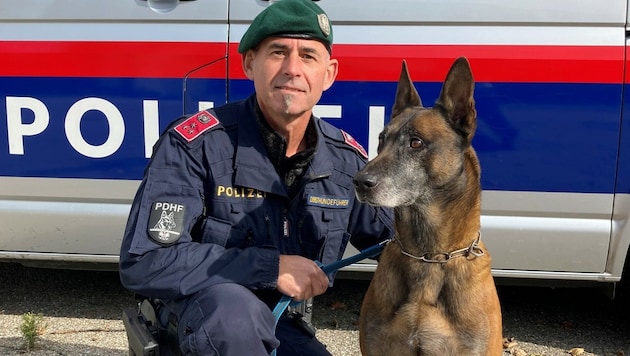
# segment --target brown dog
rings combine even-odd
[[[454,62],[444,82],[440,96],[433,108],[424,108],[409,75],[404,61],[391,120],[379,137],[378,156],[368,163],[354,178],[358,199],[371,205],[395,208],[396,240],[386,246],[363,302],[360,319],[360,344],[363,355],[431,355],[442,356],[502,355],[502,323],[500,306],[491,271],[491,258],[480,239],[480,166],[471,142],[476,128],[476,111],[473,98],[474,82],[468,61],[463,57]]]

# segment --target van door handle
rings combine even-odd
[[[136,4],[143,7],[148,7],[152,10],[157,13],[166,13],[171,11],[176,8],[180,2],[197,1],[195,0],[135,0]]]

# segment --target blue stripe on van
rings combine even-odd
[[[482,167],[482,186],[488,190],[609,193],[614,191],[621,110],[621,84],[493,83],[477,83],[475,95],[478,113],[478,127],[474,142]],[[0,176],[122,179],[140,179],[147,161],[144,157],[142,99],[159,100],[160,130],[164,130],[168,123],[182,114],[182,81],[174,79],[86,78],[3,78],[0,97],[33,97],[44,103],[50,115],[50,124],[40,135],[24,137],[24,155],[10,155],[8,149],[0,151]],[[125,123],[125,138],[120,148],[111,156],[103,158],[89,158],[78,153],[67,140],[64,125],[67,110],[77,101],[86,97],[98,97],[108,100],[121,112]],[[325,93],[320,104],[342,105],[342,118],[329,121],[348,132],[367,148],[369,106],[384,106],[389,116],[397,83],[385,82],[339,82]],[[214,101],[217,105],[225,100],[226,80],[196,80],[188,82],[189,113],[195,112],[197,100]],[[82,121],[81,131],[86,141],[97,145],[107,140],[108,128],[101,112],[88,111]],[[246,97],[253,88],[248,80],[231,80],[229,84],[229,98],[235,100]],[[439,94],[441,83],[417,83],[418,90],[426,106],[430,106]],[[0,100],[0,115],[4,124],[0,125],[0,145],[8,148],[6,100]],[[630,183],[618,183],[618,191],[630,192]],[[26,124],[33,114],[24,109],[22,116]],[[623,163],[621,177],[628,177],[628,163]]]

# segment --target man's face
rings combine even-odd
[[[338,63],[335,59],[331,59],[326,47],[320,42],[315,40],[275,37],[269,37],[261,42],[255,50],[248,51],[243,57],[243,68],[248,78],[254,82],[258,102],[265,116],[276,120],[281,119],[285,122],[310,114],[313,107],[319,100],[323,91],[327,90],[333,83],[337,74]]]

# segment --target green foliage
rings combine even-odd
[[[46,326],[44,322],[43,315],[39,314],[36,314],[32,312],[29,312],[22,315],[23,322],[20,327],[21,332],[25,341],[25,348],[29,350],[33,349],[36,341],[39,336],[42,335]]]

